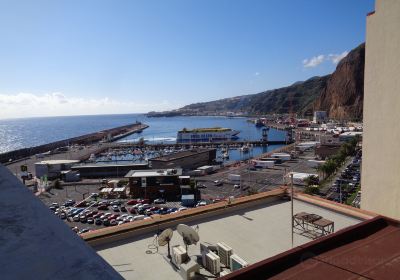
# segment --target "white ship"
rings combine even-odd
[[[237,133],[238,134],[241,132],[227,128],[216,127],[214,128],[207,128],[189,129],[185,129],[178,131],[177,138],[177,143],[183,143],[204,142],[218,142],[229,141],[238,139]]]

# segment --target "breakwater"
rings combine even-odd
[[[50,151],[57,152],[56,150],[66,146],[75,145],[88,145],[100,142],[101,141],[108,142],[112,142],[127,136],[134,133],[139,132],[147,128],[149,126],[138,122],[136,123],[118,127],[87,134],[81,136],[70,138],[41,145],[27,148],[20,149],[0,154],[0,163],[7,163],[23,159],[31,156],[36,154],[45,153]]]

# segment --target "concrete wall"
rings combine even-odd
[[[59,218],[54,215],[42,202],[5,168],[0,165],[0,258],[1,274],[0,279],[91,279],[95,280],[122,279],[120,275],[76,234]]]
[[[400,219],[400,150],[399,146],[400,134],[400,33],[400,0],[376,0],[376,10],[374,14],[370,14],[367,19],[366,59],[365,66],[364,115],[363,154],[362,179],[362,193],[361,208],[394,218]]]

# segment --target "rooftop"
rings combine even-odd
[[[78,160],[74,160],[60,159],[55,159],[53,160],[47,160],[34,163],[37,164],[44,164],[48,165],[57,164],[72,164],[81,162]]]
[[[223,279],[334,279],[396,279],[400,272],[400,222],[382,217],[376,217],[374,218],[353,226],[331,235],[314,241],[305,245],[297,247],[287,252],[252,265],[240,271],[234,272]]]
[[[222,241],[231,246],[236,254],[251,264],[291,249],[291,221],[290,202],[279,200],[261,201],[248,207],[232,211],[219,212],[216,216],[205,215],[189,220],[183,223],[199,228],[200,242],[215,244]],[[97,245],[93,245],[98,254],[111,264],[126,279],[180,279],[179,275],[164,258],[167,253],[166,247],[159,247],[157,252],[151,245],[155,242],[154,234],[170,226],[174,229],[174,234],[170,245],[183,245],[182,239],[176,231],[174,224],[169,223],[168,226],[159,224],[147,233]],[[294,212],[305,212],[317,214],[335,223],[335,231],[360,223],[362,219],[336,212],[320,206],[296,199],[294,203]],[[312,240],[302,235],[294,234],[294,246],[299,246]],[[189,256],[200,255],[199,244],[189,247]],[[208,274],[203,268],[201,274]]]
[[[204,153],[208,153],[211,149],[192,149],[194,150],[183,151],[163,156],[150,159],[148,160],[151,161],[169,161],[187,157],[192,156],[198,154]]]
[[[128,172],[125,176],[127,178],[134,178],[149,177],[174,176],[178,176],[182,175],[182,169],[160,169],[158,170],[132,170]]]

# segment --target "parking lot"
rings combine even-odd
[[[343,170],[338,176],[330,187],[328,192],[326,196],[327,199],[332,200],[336,202],[350,204],[356,207],[360,206],[361,195],[360,186],[360,177],[361,179],[360,169],[362,158],[362,154],[361,149],[357,154]]]
[[[39,197],[54,213],[76,232],[82,233],[91,230],[109,226],[114,226],[123,223],[131,222],[150,218],[154,214],[159,214],[164,215],[178,211],[183,211],[188,208],[182,206],[180,202],[174,201],[170,202],[166,201],[150,201],[146,199],[107,199],[99,197],[99,191],[102,186],[100,183],[95,185],[86,185],[64,186],[63,189],[51,189],[49,192],[41,194]]]
[[[317,174],[316,169],[308,166],[306,161],[309,159],[314,159],[314,150],[310,149],[309,151],[306,151],[297,158],[279,164],[275,164],[274,168],[268,168],[262,169],[260,168],[254,169],[250,163],[246,163],[244,162],[239,165],[224,169],[212,174],[200,177],[196,177],[197,185],[201,187],[202,198],[225,198],[231,196],[238,196],[245,195],[250,191],[248,190],[259,192],[271,190],[284,184],[284,175],[290,172],[312,173]],[[230,174],[236,174],[240,175],[240,181],[236,182],[232,181],[228,178]],[[214,181],[220,181],[221,183],[217,186]]]
[[[99,196],[100,191],[103,186],[101,181],[88,180],[87,184],[64,185],[59,189],[53,188],[47,192],[40,194],[39,198],[57,215],[76,232],[85,232],[90,230],[150,218],[154,213],[164,215],[178,211],[183,211],[188,208],[182,206],[180,201],[156,202],[137,199],[106,199]],[[197,206],[201,206],[232,196],[236,197],[249,194],[251,192],[262,192],[284,185],[284,175],[289,172],[317,173],[315,169],[307,166],[307,160],[315,158],[312,148],[293,159],[277,164],[272,168],[254,168],[250,162],[240,162],[233,166],[223,168],[216,173],[195,178],[200,191],[202,199]],[[231,181],[228,177],[232,174],[240,175],[240,181]],[[84,199],[85,203],[79,204]]]

